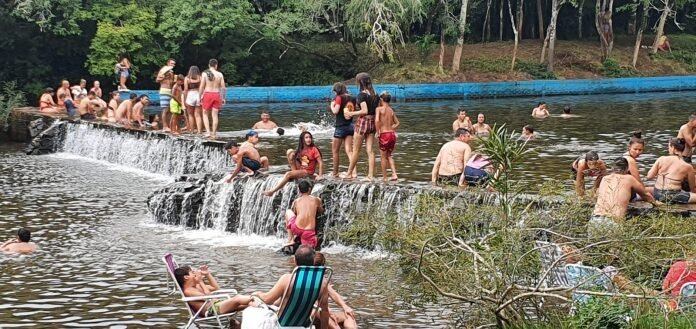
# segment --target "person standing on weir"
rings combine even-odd
[[[167,64],[160,69],[156,77],[156,82],[160,84],[159,94],[160,98],[160,107],[162,111],[163,131],[170,131],[169,125],[170,119],[170,102],[172,94],[172,88],[174,81],[174,68],[176,61],[171,58],[167,60]]]
[[[218,61],[212,58],[209,62],[209,69],[204,72],[199,88],[199,92],[201,99],[201,104],[203,111],[203,121],[206,131],[205,136],[215,140],[218,127],[218,115],[221,108],[225,103],[225,94],[226,94],[224,77],[222,73],[217,70],[218,66]],[[212,119],[212,131],[208,113],[210,112]]]

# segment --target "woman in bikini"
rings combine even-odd
[[[655,179],[653,194],[656,200],[667,203],[675,204],[683,204],[696,203],[696,185],[694,171],[692,165],[685,162],[681,159],[681,155],[687,145],[683,138],[671,138],[668,145],[669,155],[658,158],[646,177],[649,180]],[[691,190],[683,190],[682,186],[684,181],[687,181]]]
[[[571,169],[575,177],[575,188],[578,196],[583,197],[585,193],[585,177],[597,177],[593,188],[596,190],[600,183],[602,178],[606,173],[607,167],[604,161],[599,159],[599,155],[594,151],[589,151],[585,155],[578,158],[572,163]]]
[[[196,66],[191,66],[184,80],[184,102],[186,107],[187,125],[187,130],[191,132],[195,131],[199,134],[201,134],[203,129],[202,114],[202,110],[200,101],[199,88],[201,81],[201,74],[199,68]]]
[[[51,87],[45,89],[43,94],[41,95],[39,103],[40,112],[45,113],[61,113],[62,111],[56,105],[53,99],[54,91]]]

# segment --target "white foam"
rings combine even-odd
[[[101,160],[98,160],[69,153],[61,152],[59,153],[44,155],[47,157],[64,160],[78,160],[98,164],[103,166],[102,169],[132,174],[154,180],[166,182],[171,182],[175,179],[170,176],[153,173],[143,170],[121,165],[116,164]]]

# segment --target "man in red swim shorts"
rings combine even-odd
[[[381,165],[384,182],[387,180],[387,163],[389,166],[392,173],[390,180],[394,181],[398,180],[395,163],[392,156],[396,143],[396,130],[399,125],[399,121],[394,111],[390,105],[391,95],[387,92],[380,93],[380,105],[377,109],[375,122],[378,135],[379,145],[381,156]]]
[[[286,221],[286,227],[288,234],[288,243],[285,245],[294,245],[296,235],[300,237],[301,244],[305,244],[317,248],[318,242],[316,235],[316,215],[324,211],[321,199],[310,194],[313,186],[312,182],[306,179],[302,179],[297,183],[300,195],[293,203],[292,208],[287,210],[285,215]]]
[[[203,121],[206,131],[205,137],[209,137],[215,140],[219,122],[218,115],[221,108],[225,103],[225,82],[223,74],[217,70],[218,64],[217,59],[211,59],[209,62],[209,69],[204,71],[199,88],[199,92],[201,99],[201,106],[204,111],[203,116]],[[212,118],[212,131],[209,119],[209,113]]]

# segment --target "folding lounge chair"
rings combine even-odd
[[[178,267],[174,259],[172,254],[168,253],[161,258],[165,264],[168,274],[168,278],[173,281],[172,293],[179,293],[189,314],[190,318],[184,328],[188,328],[194,324],[199,328],[226,328],[230,327],[230,320],[236,313],[218,314],[214,314],[211,316],[205,316],[205,314],[201,314],[202,310],[210,303],[217,299],[226,299],[238,294],[235,289],[222,289],[214,291],[212,295],[192,297],[185,297],[183,290],[178,284],[174,275],[174,270]],[[194,311],[188,303],[192,301],[204,301],[204,303],[198,311]],[[168,286],[169,288],[169,279]]]
[[[599,291],[610,292],[614,291],[614,287],[610,277],[599,268],[581,265],[571,264],[565,265],[566,276],[569,286],[574,287],[578,290],[593,291]],[[573,300],[577,303],[584,303],[590,300],[591,296],[583,293],[574,291],[573,294]]]
[[[566,260],[561,258],[565,255],[558,244],[542,241],[536,241],[535,246],[540,251],[541,269],[540,277],[547,273],[543,279],[543,287],[565,287],[569,286],[564,266],[566,265]]]
[[[281,300],[281,304],[277,311],[278,321],[280,328],[285,329],[306,329],[313,328],[312,324],[314,320],[314,311],[320,311],[320,308],[315,305],[318,301],[322,287],[324,282],[330,282],[333,271],[330,267],[316,266],[298,266],[293,270],[290,284],[286,289]],[[260,299],[256,298],[257,301],[262,302]]]
[[[680,293],[679,302],[678,306],[681,311],[694,312],[696,311],[696,282],[688,282],[681,287]]]

